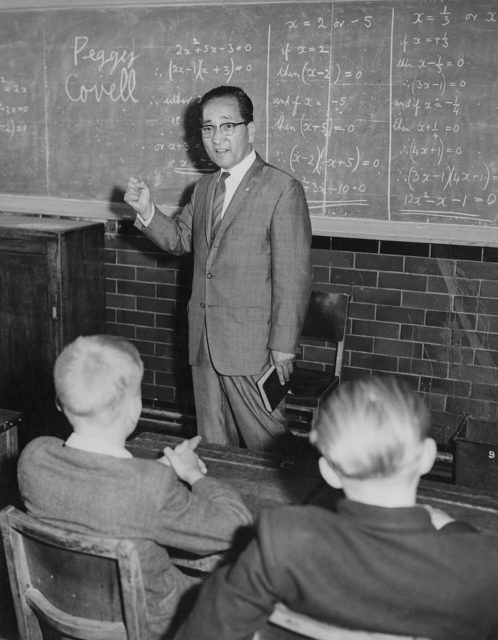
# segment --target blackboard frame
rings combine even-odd
[[[373,239],[406,242],[433,243],[455,245],[484,246],[498,246],[498,237],[494,237],[489,233],[494,227],[471,227],[467,225],[427,224],[421,223],[371,220],[326,218],[311,215],[313,235],[320,236]],[[98,201],[28,196],[0,194],[0,211],[7,213],[14,213],[70,217],[100,220],[134,220],[134,214],[127,205]],[[168,214],[174,214],[177,208],[162,205],[161,209]],[[451,229],[452,236],[447,235]]]
[[[181,7],[184,6],[224,5],[228,4],[233,5],[267,4],[292,3],[299,4],[314,3],[318,0],[224,0],[183,0],[180,2],[176,0],[147,0],[143,2],[136,0],[106,0],[102,2],[99,0],[0,0],[0,10],[7,9],[13,9],[17,10],[28,9],[74,9],[93,8],[138,7],[177,6]],[[364,0],[344,0],[347,2],[364,2]],[[370,1],[377,2],[382,0],[370,0]]]
[[[492,225],[476,226],[468,225],[378,220],[374,219],[336,218],[311,215],[313,232],[317,236],[331,236],[417,242],[425,243],[430,242],[449,244],[488,246],[498,246],[498,233],[495,239],[490,232],[496,227]],[[133,219],[134,216],[127,205],[97,200],[80,200],[64,198],[0,194],[0,210],[6,212],[84,218],[102,220]],[[0,0],[0,11],[45,10],[64,10],[93,8],[174,7],[216,5],[228,4],[217,0],[183,0],[179,2],[172,0],[148,0],[142,3],[135,0],[57,0]],[[274,4],[299,4],[316,3],[317,0],[248,0],[241,2],[232,0],[229,5]],[[347,3],[362,3],[366,0],[340,0]],[[177,208],[169,206],[164,208],[167,213],[173,213]],[[367,0],[373,4],[383,0]]]

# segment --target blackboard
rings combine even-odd
[[[197,98],[211,87],[226,83],[243,86],[255,102],[256,149],[267,161],[295,175],[304,185],[316,231],[346,235],[372,235],[431,239],[438,231],[449,241],[494,243],[488,228],[498,224],[498,2],[453,0],[217,3],[129,7],[50,9],[3,9],[0,26],[0,206],[30,207],[33,203],[58,202],[60,211],[84,211],[100,204],[110,211],[119,208],[128,175],[141,175],[152,184],[156,201],[174,208],[184,201],[198,177],[214,168],[204,155],[198,129]]]

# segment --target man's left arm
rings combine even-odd
[[[292,179],[286,184],[273,213],[271,230],[272,292],[272,318],[268,345],[281,382],[290,376],[309,301],[311,285],[311,224],[303,187],[297,180]]]

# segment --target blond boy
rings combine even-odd
[[[73,531],[136,539],[145,585],[151,639],[162,637],[168,631],[180,601],[198,580],[184,574],[170,561],[167,546],[199,554],[207,554],[227,550],[237,527],[251,522],[250,514],[236,492],[226,485],[206,475],[206,468],[194,451],[200,438],[185,441],[174,450],[165,450],[165,457],[158,461],[133,458],[125,447],[126,438],[136,429],[142,407],[140,390],[143,372],[143,365],[137,349],[124,339],[105,335],[78,337],[64,349],[57,359],[54,370],[54,379],[58,405],[71,424],[74,433],[65,441],[45,435],[30,442],[20,456],[18,471],[20,491],[28,512],[41,520]]]
[[[174,640],[235,640],[248,638],[265,624],[276,603],[281,602],[291,609],[319,620],[350,628],[443,640],[483,640],[498,629],[498,546],[494,539],[479,535],[470,526],[456,522],[441,512],[433,512],[415,503],[418,479],[432,468],[436,453],[436,443],[428,437],[429,417],[421,399],[408,387],[392,378],[383,379],[371,377],[342,385],[325,403],[312,434],[312,440],[321,452],[319,466],[326,483],[345,492],[334,510],[315,506],[298,506],[269,510],[261,516],[255,538],[232,566],[217,570],[202,587],[197,604]],[[195,632],[202,622],[202,636]]]

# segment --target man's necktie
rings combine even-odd
[[[222,219],[222,214],[226,190],[225,180],[229,177],[230,173],[228,172],[222,172],[217,183],[213,200],[212,215],[212,228],[211,237],[214,238],[216,234]]]

